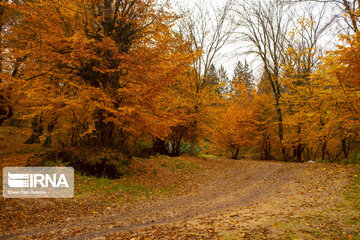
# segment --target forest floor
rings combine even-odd
[[[173,158],[160,156],[147,159],[133,159],[132,164],[132,173],[118,180],[98,179],[77,174],[75,178],[75,199],[10,199],[0,198],[0,239],[161,239],[360,239],[360,185],[359,166],[334,164],[267,162],[263,161],[181,157]],[[40,147],[24,151],[24,146],[1,152],[0,157],[1,166],[22,166],[29,155],[42,151]],[[4,150],[9,142],[0,140]]]

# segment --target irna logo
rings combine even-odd
[[[55,188],[64,187],[69,188],[69,185],[64,174],[30,174],[17,174],[19,173],[13,174],[9,172],[8,173],[8,183],[9,187],[14,188],[31,188],[42,187],[46,188],[50,186]]]
[[[70,198],[74,197],[74,169],[71,167],[5,167],[3,170],[3,196],[6,198]]]

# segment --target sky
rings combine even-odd
[[[249,63],[253,70],[255,77],[260,77],[262,72],[261,61],[254,55],[244,54],[244,47],[245,43],[238,40],[237,37],[240,35],[236,31],[233,36],[230,40],[221,50],[214,61],[217,68],[219,68],[222,64],[227,72],[229,78],[231,78],[233,74],[233,70],[235,66],[238,61],[244,62],[245,60]],[[189,9],[193,9],[196,4],[201,2],[210,8],[211,6],[220,7],[225,5],[228,0],[171,0],[175,6],[182,6]],[[335,45],[335,33],[329,32],[322,41],[324,46],[329,48],[325,50],[331,50]],[[329,8],[327,14],[329,17],[334,13],[334,9]]]
[[[239,44],[234,41],[236,36],[234,35],[226,45],[221,49],[217,55],[217,57],[214,62],[215,66],[219,69],[221,65],[223,65],[230,79],[233,74],[233,71],[237,62],[240,60],[244,62],[246,58],[250,59],[250,56],[241,56],[241,53],[237,46]],[[211,7],[211,5],[215,7],[223,7],[228,0],[173,0],[173,4],[180,6],[185,6],[186,8],[191,9],[198,3],[202,2],[206,3],[206,6]]]

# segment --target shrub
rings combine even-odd
[[[83,148],[78,149],[72,148],[66,148],[62,149],[49,151],[43,154],[37,154],[29,159],[26,166],[71,166],[76,170],[86,175],[90,175],[98,177],[104,177],[112,179],[118,178],[129,173],[129,160],[126,156],[121,153],[117,151],[106,149],[101,149],[91,150]]]
[[[341,161],[345,164],[359,164],[360,162],[360,155],[357,153],[354,153],[350,154],[349,158],[344,159]]]

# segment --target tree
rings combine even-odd
[[[348,40],[349,46],[343,45],[339,46],[337,50],[328,53],[326,57],[322,58],[322,64],[314,68],[305,75],[298,72],[299,67],[288,67],[284,85],[286,86],[287,92],[283,97],[284,103],[287,107],[287,116],[286,123],[289,127],[293,126],[296,130],[292,132],[289,130],[287,138],[292,142],[286,142],[292,146],[298,146],[303,147],[305,158],[310,159],[320,158],[324,160],[333,161],[338,161],[341,156],[348,159],[351,151],[355,150],[358,141],[359,131],[358,111],[359,105],[358,93],[359,89],[356,85],[356,75],[359,71],[356,61],[358,48],[357,45],[358,40],[356,35],[343,38]],[[306,67],[307,61],[302,61],[304,55],[309,54],[309,50],[296,52],[292,48],[289,56],[298,63],[303,63]],[[297,160],[301,161],[301,149],[295,148],[293,154],[297,153]]]
[[[274,100],[274,106],[277,112],[278,132],[278,136],[282,157],[285,161],[287,159],[286,150],[283,142],[284,138],[283,111],[280,105],[280,101],[283,94],[283,88],[281,78],[282,65],[285,60],[285,50],[288,46],[287,39],[287,34],[290,22],[286,15],[286,11],[285,7],[277,2],[245,2],[240,5],[237,11],[238,15],[236,22],[239,27],[244,29],[240,36],[240,40],[249,43],[251,49],[247,53],[254,53],[261,59],[265,73],[264,77],[270,84]]]
[[[337,49],[329,53],[323,60],[323,64],[315,76],[318,80],[326,83],[325,89],[328,94],[326,100],[327,104],[331,104],[328,109],[329,126],[334,131],[335,139],[340,147],[340,153],[343,153],[344,158],[349,158],[350,151],[357,148],[357,144],[359,140],[359,129],[360,123],[359,115],[360,79],[359,77],[360,67],[358,59],[359,58],[360,42],[360,35],[358,31],[354,34],[349,36],[343,36],[340,38],[344,41],[344,45],[339,45]],[[339,154],[338,152],[335,157],[335,161]]]
[[[206,76],[205,77],[205,81],[209,84],[214,85],[218,85],[219,83],[219,76],[215,66],[213,65],[215,64],[211,64]]]
[[[171,28],[176,16],[166,11],[165,6],[152,1],[112,1],[108,0],[96,1],[80,1],[74,0],[65,2],[59,1],[31,2],[17,7],[22,14],[22,24],[17,25],[8,37],[8,41],[18,42],[12,50],[13,59],[28,56],[21,66],[17,77],[7,76],[17,85],[13,92],[18,94],[19,108],[27,117],[43,116],[43,124],[56,123],[56,127],[51,131],[56,137],[58,145],[94,146],[116,148],[129,156],[137,139],[145,137],[165,138],[174,122],[174,115],[166,109],[167,99],[171,99],[166,89],[185,73],[194,58],[194,53],[183,53],[178,51],[186,42],[180,42]]]
[[[15,22],[17,17],[17,13],[15,9],[9,1],[5,0],[0,1],[0,124],[7,119],[11,118],[14,113],[13,104],[11,99],[11,93],[10,95],[11,88],[10,83],[5,81],[4,76],[5,73],[11,71],[11,66],[9,66],[8,61],[7,53],[8,49],[8,44],[5,39],[11,27]],[[13,5],[17,5],[19,1],[13,1]],[[13,71],[13,76],[17,73]]]
[[[234,159],[238,159],[241,149],[257,148],[261,153],[261,159],[271,160],[271,136],[273,117],[273,113],[271,103],[271,98],[265,94],[258,94],[253,91],[250,92],[244,83],[236,83],[232,94],[237,96],[226,99],[221,111],[217,118],[217,125],[212,130],[212,135],[213,151],[217,154],[225,155]]]
[[[359,17],[360,15],[359,8],[360,2],[357,0],[282,0],[283,3],[297,4],[300,3],[300,4],[308,2],[314,2],[322,5],[326,4],[327,5],[335,6],[340,12],[336,12],[331,15],[333,15],[330,19],[328,25],[332,25],[336,20],[342,29],[347,34],[355,33],[359,31],[360,23]]]
[[[189,116],[184,118],[187,122],[180,125],[185,126],[190,134],[191,149],[191,155],[195,154],[195,147],[208,129],[213,115],[214,107],[218,102],[219,97],[216,93],[218,86],[217,73],[214,65],[214,61],[222,47],[226,44],[233,33],[234,29],[229,19],[232,5],[232,1],[230,0],[225,3],[223,7],[216,8],[212,6],[207,9],[205,1],[199,3],[192,10],[183,10],[183,15],[178,27],[184,39],[188,40],[188,52],[201,52],[194,61],[192,68],[188,69],[186,77],[180,85],[176,87],[179,98],[182,99],[184,113]]]
[[[230,94],[230,83],[228,75],[223,65],[221,65],[218,71],[219,80],[219,84],[220,86],[217,90],[217,91],[220,95],[221,96],[226,96],[229,92]]]
[[[245,59],[244,65],[242,62],[238,61],[234,70],[234,73],[232,78],[232,82],[235,83],[243,83],[249,91],[249,93],[254,86],[254,77],[252,73],[252,71],[246,60]]]
[[[303,140],[304,137],[302,133],[304,126],[305,114],[308,110],[302,109],[312,94],[310,93],[306,94],[300,93],[307,88],[312,88],[313,82],[310,77],[317,69],[320,63],[320,58],[322,54],[322,48],[320,43],[327,30],[328,26],[324,21],[325,8],[317,9],[315,14],[311,4],[304,8],[301,14],[294,14],[296,20],[292,25],[292,29],[289,34],[289,47],[286,53],[286,61],[284,64],[283,77],[284,95],[282,101],[283,108],[286,115],[284,122],[287,128],[284,144],[293,151],[292,158],[301,163],[304,151],[311,152],[305,148],[310,147]]]

